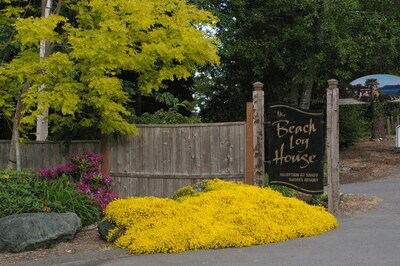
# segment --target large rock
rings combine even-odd
[[[56,243],[73,239],[76,233],[81,227],[81,219],[74,213],[26,213],[22,214],[12,215],[0,219],[0,252],[19,252],[37,249],[38,248],[46,248]]]

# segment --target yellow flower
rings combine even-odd
[[[262,188],[230,182],[225,182],[217,179],[208,181],[202,193],[196,193],[191,196],[184,193],[175,200],[151,197],[120,199],[111,202],[105,210],[106,218],[118,227],[110,233],[109,238],[116,232],[123,232],[114,243],[117,247],[126,248],[132,253],[146,254],[151,253],[172,253],[190,250],[233,247],[242,247],[284,241],[294,238],[314,236],[338,227],[336,219],[321,207],[311,206],[297,199],[284,197],[279,193],[268,188]]]

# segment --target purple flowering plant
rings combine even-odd
[[[103,161],[103,157],[101,155],[95,154],[90,151],[87,151],[82,154],[76,154],[71,156],[70,159],[71,163],[64,165],[60,165],[56,168],[44,169],[40,169],[39,172],[42,178],[49,179],[57,179],[63,177],[67,177],[75,183],[79,192],[87,194],[99,204],[99,208],[103,211],[109,202],[119,197],[118,194],[112,191],[113,181],[111,177],[100,172],[100,166]]]

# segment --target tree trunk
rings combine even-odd
[[[17,99],[17,104],[15,114],[13,121],[12,137],[11,142],[7,167],[7,169],[17,170],[21,170],[20,154],[19,139],[19,132],[18,128],[22,117],[22,107],[21,98]]]
[[[299,105],[299,107],[305,109],[309,109],[310,107],[312,91],[313,84],[313,80],[311,79],[305,82],[303,89]]]
[[[375,140],[383,140],[385,137],[385,127],[384,112],[383,107],[381,103],[373,103],[373,127],[372,138]]]
[[[45,108],[42,114],[37,117],[36,138],[37,141],[44,141],[47,139],[48,133],[48,108]],[[50,52],[50,42],[47,40],[41,40],[40,43],[40,58],[43,58],[48,56]],[[50,16],[52,5],[52,0],[42,0],[42,17],[46,18]],[[44,89],[44,85],[43,85],[39,87],[39,91],[43,90]],[[40,104],[40,101],[38,104],[38,109],[41,109],[39,108]]]
[[[25,108],[25,105],[22,100],[22,97],[28,89],[30,87],[31,83],[28,81],[26,81],[20,97],[18,98],[16,108],[15,114],[13,120],[12,136],[10,148],[9,153],[9,157],[7,167],[7,169],[20,170],[21,170],[20,153],[19,136],[19,128],[21,120],[23,116],[22,113]]]

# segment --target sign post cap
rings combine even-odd
[[[338,84],[338,80],[334,79],[329,79],[331,80],[328,80],[329,87],[332,88],[337,86]]]
[[[256,81],[258,82],[253,83],[253,87],[255,91],[261,91],[263,89],[264,85],[262,82]]]

